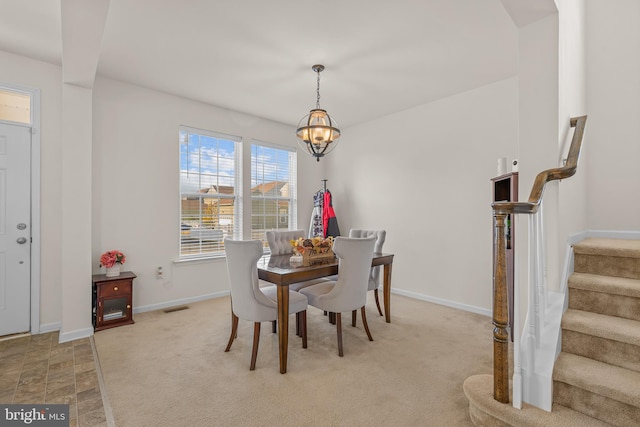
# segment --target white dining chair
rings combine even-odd
[[[272,255],[294,255],[294,250],[290,243],[291,240],[296,240],[301,237],[306,239],[306,234],[304,230],[271,230],[266,232],[266,236],[269,248]],[[318,278],[300,282],[289,284],[289,289],[295,291],[299,291],[305,287],[324,282],[330,279],[326,278]]]
[[[375,236],[376,238],[374,249],[374,253],[382,253],[382,248],[386,238],[386,230],[373,230],[351,229],[349,233],[349,237],[358,238],[365,238]],[[383,316],[383,314],[379,300],[379,291],[382,266],[371,267],[371,271],[368,284],[368,291],[374,291],[375,302],[380,316]]]
[[[375,242],[375,236],[367,238],[358,238],[336,237],[334,243],[333,249],[339,260],[338,277],[336,281],[329,281],[304,288],[299,291],[308,298],[308,304],[335,315],[339,357],[343,356],[341,313],[360,309],[364,328],[370,341],[373,341],[366,319],[365,307],[371,264]]]
[[[275,321],[277,317],[277,302],[275,298],[275,293],[268,289],[260,288],[258,282],[257,261],[263,254],[263,243],[258,240],[241,241],[225,239],[224,244],[227,263],[227,268],[231,291],[232,319],[231,334],[225,352],[229,351],[237,334],[239,318],[254,322],[253,346],[250,366],[250,370],[255,370],[260,334],[260,323],[266,321]],[[302,342],[302,347],[307,349],[307,332],[306,321],[307,297],[294,291],[289,291],[289,314],[300,313],[296,318],[301,323],[297,328],[301,330]]]

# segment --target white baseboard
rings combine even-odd
[[[624,239],[640,239],[640,231],[635,231],[627,230],[629,231],[611,230],[588,230],[583,233],[579,233],[576,237],[580,236],[584,233],[584,237],[605,238]]]
[[[223,291],[220,292],[193,297],[178,299],[155,304],[146,305],[144,306],[134,307],[133,312],[134,314],[157,310],[193,303],[210,299],[223,297],[229,295],[231,291]]]
[[[207,294],[199,296],[169,301],[157,304],[148,305],[139,307],[134,307],[133,313],[139,313],[167,308],[210,299],[223,297],[229,295],[229,290],[217,293]],[[60,333],[59,342],[62,343],[92,336],[94,332],[93,328],[86,328],[74,331]],[[55,322],[50,324],[40,325],[40,333],[51,332],[57,330],[61,330],[61,322]]]
[[[487,316],[492,316],[491,310],[439,298],[400,289],[392,288],[391,292],[395,294],[406,296],[410,298],[421,300],[470,312]],[[224,297],[230,295],[229,290],[215,293],[168,301],[156,304],[134,307],[133,314],[163,309],[211,299]]]
[[[94,332],[93,326],[90,328],[86,328],[68,332],[64,332],[60,333],[59,338],[59,343],[62,343],[92,336]]]
[[[490,309],[486,309],[479,307],[464,304],[457,302],[439,298],[400,289],[392,288],[391,293],[406,296],[411,298],[429,302],[474,313],[484,315],[490,317],[492,316],[492,312]]]
[[[445,306],[479,314],[490,317],[492,315],[491,310],[452,301],[404,290],[392,288],[392,293]],[[163,309],[211,299],[224,297],[229,295],[230,291],[223,291],[214,293],[168,301],[160,303],[134,307],[133,312],[134,314]],[[60,343],[91,336],[93,335],[93,327],[81,330],[60,333]],[[54,331],[61,329],[61,322],[56,322],[39,326],[41,333]]]

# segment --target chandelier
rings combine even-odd
[[[317,89],[316,108],[311,110],[309,114],[302,118],[296,131],[296,135],[301,146],[319,161],[321,157],[329,153],[337,144],[336,140],[340,137],[341,133],[337,127],[337,123],[329,115],[325,110],[320,108],[320,73],[326,68],[322,65],[318,64],[311,67],[317,74]]]

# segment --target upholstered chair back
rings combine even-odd
[[[336,237],[333,246],[333,250],[339,260],[339,270],[337,282],[333,289],[321,298],[326,302],[324,309],[335,313],[351,311],[363,307],[366,303],[368,284],[375,241],[375,236],[367,238],[358,238]]]
[[[224,242],[227,264],[228,276],[231,290],[232,308],[234,313],[240,318],[254,322],[271,321],[277,318],[277,306],[276,302],[266,297],[260,290],[258,282],[257,261],[263,254],[262,242],[258,240],[240,241],[226,238]]]
[[[356,238],[363,238],[375,236],[376,238],[374,249],[374,253],[382,253],[382,249],[386,238],[386,230],[373,230],[351,229],[349,233],[349,237]],[[369,283],[368,290],[373,290],[379,288],[382,266],[378,266],[376,267],[372,267],[369,279]]]
[[[290,243],[290,240],[296,240],[301,237],[306,237],[306,234],[304,230],[287,230],[285,231],[267,231],[266,234],[268,244],[272,255],[276,255],[293,254],[293,248]]]

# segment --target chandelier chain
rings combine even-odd
[[[320,71],[318,68],[317,73],[317,92],[316,109],[320,109]]]

